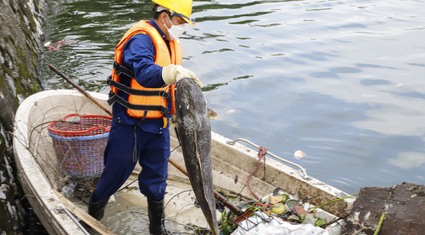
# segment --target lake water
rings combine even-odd
[[[231,139],[241,137],[266,147],[273,153],[305,167],[310,175],[349,193],[357,193],[361,186],[391,186],[406,181],[425,185],[425,1],[415,0],[396,1],[386,0],[329,0],[315,1],[311,0],[289,1],[204,0],[194,2],[194,27],[186,26],[187,30],[181,39],[184,53],[184,66],[196,72],[205,85],[204,94],[210,107],[218,113],[219,118],[212,121],[212,130]],[[46,42],[64,40],[64,44],[58,51],[46,51],[44,62],[53,64],[87,90],[108,93],[105,78],[110,74],[114,47],[126,30],[138,20],[151,18],[152,2],[137,0],[94,1],[86,0],[50,1],[46,32]],[[72,88],[65,82],[45,67],[41,78],[45,89]],[[297,149],[306,152],[306,156],[298,161],[293,154]]]

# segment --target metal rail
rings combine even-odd
[[[300,170],[303,173],[304,177],[302,178],[307,179],[309,178],[305,169],[305,168],[297,164],[290,161],[284,159],[268,151],[267,150],[267,154],[271,156],[274,160],[278,161],[284,164],[288,164],[294,166]],[[248,140],[241,138],[237,138],[237,139],[230,141],[225,142],[230,145],[234,145],[237,142],[244,142],[249,144],[253,146],[258,149],[260,146]]]

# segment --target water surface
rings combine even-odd
[[[212,121],[212,130],[231,139],[241,137],[266,147],[275,154],[304,166],[310,175],[349,193],[357,193],[360,187],[371,186],[391,186],[406,181],[424,185],[425,155],[425,2],[417,0],[395,1],[373,0],[348,0],[344,1],[324,0],[278,1],[206,0],[194,2],[195,27],[186,26],[187,31],[181,40],[184,52],[184,65],[197,73],[205,85],[204,94],[210,107],[218,113],[219,119]],[[64,45],[59,50],[45,52],[45,63],[52,63],[87,90],[108,93],[105,78],[110,74],[114,47],[125,31],[138,20],[151,18],[151,1],[132,0],[98,1],[80,0],[52,1],[47,26],[46,42],[64,40]],[[46,89],[71,88],[68,84],[46,68],[43,72],[43,84]],[[301,160],[294,159],[293,152],[301,149],[308,155]]]

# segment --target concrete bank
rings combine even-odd
[[[38,70],[41,59],[42,45],[41,41],[43,36],[42,29],[44,0],[0,0],[0,111],[0,219],[0,234],[23,234],[28,224],[29,217],[28,206],[25,201],[24,196],[17,181],[16,172],[14,165],[12,146],[12,135],[14,114],[20,102],[28,96],[40,90],[40,84],[38,80],[39,70]]]
[[[425,186],[406,182],[390,187],[366,187],[361,189],[354,204],[350,215],[347,220],[347,225],[346,234],[354,235],[373,235],[377,229],[381,235],[416,235],[425,234]]]

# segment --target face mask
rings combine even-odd
[[[170,18],[169,19],[171,23],[171,27],[169,29],[165,24],[163,25],[167,28],[168,32],[170,35],[171,40],[175,40],[179,38],[184,32],[185,31],[185,27],[184,24],[176,25],[174,25]]]

